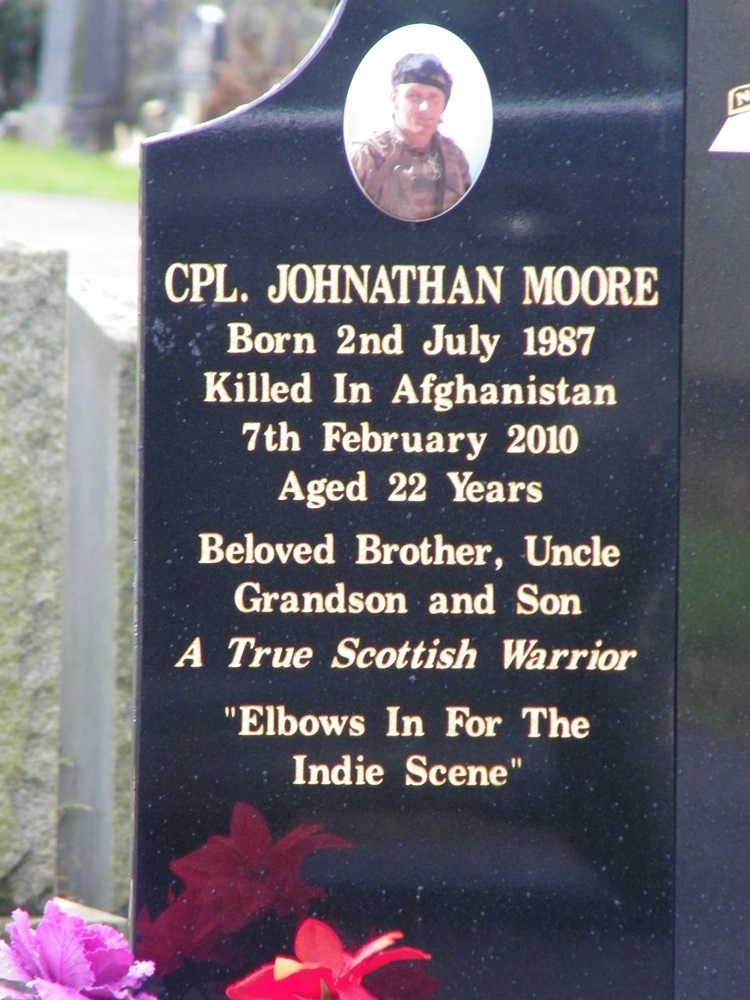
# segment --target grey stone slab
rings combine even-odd
[[[64,687],[62,691],[59,884],[62,891],[91,904],[126,912],[130,882],[131,777],[135,450],[135,345],[138,256],[138,206],[90,198],[0,192],[0,238],[12,239],[30,248],[21,252],[31,259],[62,259],[61,247],[68,255],[67,288],[63,269],[59,295],[45,302],[41,277],[34,300],[22,289],[15,298],[27,300],[29,322],[43,325],[53,313],[59,326],[55,366],[38,365],[39,376],[63,403],[65,323],[68,319],[67,374],[67,458],[63,416],[49,420],[60,436],[53,441],[58,469],[58,506],[49,522],[59,534],[57,587],[63,563],[63,529],[66,537],[63,611],[58,600],[56,669],[63,660]],[[9,744],[17,745],[18,714],[15,703],[4,697],[0,710],[9,716],[4,731]],[[1,546],[17,545],[20,561],[27,550],[30,526],[16,523]],[[57,827],[57,734],[50,747],[56,754],[46,771],[55,778],[55,798],[46,804],[49,823]],[[2,309],[3,330],[15,339],[20,335],[10,301]],[[11,461],[2,461],[0,475],[17,488],[23,488]],[[0,570],[9,580],[2,587],[2,601],[11,592],[14,570],[6,557]],[[53,886],[56,835],[50,838],[49,892]],[[20,384],[15,368],[7,373],[9,384]],[[12,289],[13,277],[4,265],[2,271]],[[19,444],[15,433],[3,447]],[[67,497],[63,522],[63,475]],[[47,453],[49,440],[38,444]]]
[[[61,583],[65,422],[64,401],[65,329],[65,255],[60,252],[34,252],[17,245],[1,244],[0,259],[0,495],[3,529],[0,533],[0,809],[0,906],[35,905],[54,888],[57,827],[59,677],[61,653]]]

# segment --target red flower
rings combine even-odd
[[[139,913],[138,930],[141,951],[159,953],[157,967],[163,975],[175,970],[185,959],[222,961],[226,956],[226,939],[271,909],[283,918],[292,914],[304,916],[310,901],[325,896],[322,889],[308,885],[302,878],[302,863],[308,854],[327,848],[343,848],[351,846],[340,837],[322,832],[320,823],[298,826],[275,844],[265,820],[257,810],[245,803],[236,803],[232,813],[229,836],[212,835],[206,844],[171,863],[170,868],[185,884],[179,895],[170,894],[167,908],[153,921],[146,912]]]
[[[295,828],[273,846],[270,830],[261,814],[247,803],[236,803],[232,814],[229,836],[214,835],[201,847],[170,864],[170,869],[185,883],[185,892],[195,909],[194,940],[198,942],[219,932],[224,936],[239,930],[266,910],[273,909],[281,918],[296,912],[303,915],[309,902],[324,895],[323,890],[307,885],[302,879],[302,863],[306,855],[325,848],[346,848],[350,844],[335,835],[320,832],[321,824],[309,824]]]
[[[298,931],[295,942],[297,960],[282,956],[228,987],[226,992],[230,1000],[345,1000],[377,1000],[362,984],[363,977],[393,962],[404,960],[429,960],[431,956],[414,948],[403,946],[385,951],[404,936],[398,931],[390,932],[372,940],[352,954],[346,952],[337,934],[324,922],[310,918],[304,921]]]

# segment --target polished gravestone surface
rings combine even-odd
[[[182,136],[153,139],[145,149],[137,792],[136,929],[140,954],[158,962],[154,991],[170,997],[215,994],[282,955],[296,956],[316,974],[245,982],[237,996],[360,996],[356,969],[347,983],[329,972],[322,921],[353,951],[382,933],[400,931],[407,949],[378,971],[360,965],[364,988],[380,1000],[424,998],[667,1000],[673,993],[676,592],[683,146],[684,8],[676,3],[549,3],[540,8],[458,3],[348,1],[318,54],[270,98]]]

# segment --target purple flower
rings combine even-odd
[[[114,928],[101,924],[87,924],[83,919],[66,914],[53,901],[46,903],[43,917],[35,931],[30,928],[28,914],[19,908],[13,912],[13,923],[7,925],[11,946],[0,941],[0,997],[23,1000],[128,1000],[154,972],[154,962],[135,961],[125,937]],[[139,1000],[155,1000],[149,994],[139,993]]]

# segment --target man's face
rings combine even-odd
[[[425,147],[429,144],[439,125],[445,106],[445,96],[442,90],[436,86],[414,83],[405,83],[397,86],[392,93],[392,100],[395,124],[411,143],[417,147]]]

